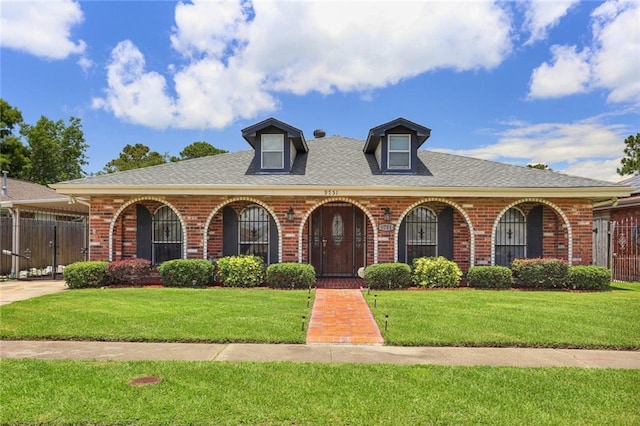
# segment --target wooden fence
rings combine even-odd
[[[86,260],[88,243],[88,224],[83,221],[79,222],[67,220],[47,220],[27,218],[21,218],[18,224],[14,224],[12,217],[0,217],[0,275],[8,276],[13,273],[15,278],[22,278],[45,275],[55,277],[60,271],[59,267],[78,261]],[[18,270],[14,272],[12,265],[17,257]],[[14,245],[14,236],[17,232],[18,237],[17,245]]]

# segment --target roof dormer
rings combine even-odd
[[[403,118],[400,118],[374,128],[370,130],[363,150],[365,154],[373,154],[379,167],[381,172],[387,174],[415,174],[417,171],[417,151],[424,142],[429,138],[431,130]]]
[[[255,151],[254,162],[254,170],[258,173],[290,173],[294,163],[297,154],[308,152],[308,148],[302,131],[287,124],[273,118],[269,118],[261,122],[246,128],[242,130],[242,136],[252,146]]]

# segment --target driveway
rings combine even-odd
[[[14,280],[10,281],[0,282],[0,305],[5,305],[15,301],[24,300],[48,294],[60,292],[68,289],[64,280],[50,280],[20,281]]]

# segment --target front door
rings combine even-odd
[[[347,203],[332,203],[324,205],[315,211],[312,216],[311,233],[311,262],[315,269],[318,276],[355,276],[358,268],[364,264],[364,220],[362,211]]]

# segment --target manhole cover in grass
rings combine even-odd
[[[150,384],[156,384],[162,380],[158,377],[154,376],[142,376],[144,377],[139,377],[129,382],[130,385],[133,386],[143,385]]]

